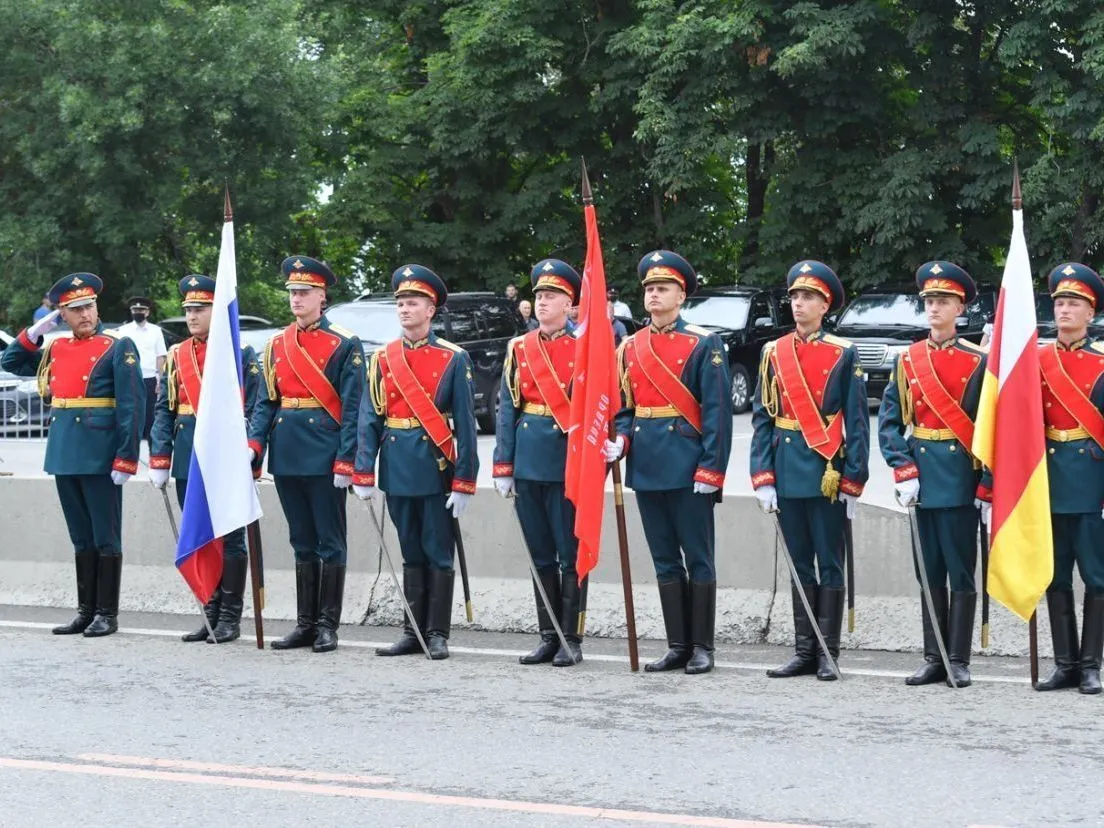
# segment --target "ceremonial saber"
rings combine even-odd
[[[465,603],[465,610],[467,622],[472,624],[473,618],[472,605],[470,587],[466,557],[463,539],[458,518],[452,517],[455,544],[460,572]]]
[[[916,507],[911,505],[908,510],[911,541],[914,559],[919,575],[921,586],[922,596],[926,606],[941,660],[945,669],[947,680],[954,689],[958,689],[958,685],[953,676],[946,647],[935,611],[929,580],[922,556],[915,513]]]
[[[263,551],[259,521],[252,521],[247,528],[249,564],[254,611],[255,632],[257,648],[264,650],[264,637],[262,611],[265,603],[263,558]]]
[[[855,585],[853,525],[851,518],[845,518],[844,545],[847,586],[848,628],[848,633],[853,633],[855,629]]]
[[[568,644],[559,619],[559,612],[552,605],[540,577],[527,544],[524,539],[524,531],[522,530],[523,547],[526,551],[526,560],[538,594],[547,612],[553,626],[561,647],[563,651],[571,655],[573,665],[578,663]],[[520,530],[521,529],[520,518],[514,508],[514,513]],[[517,496],[511,493],[511,498]]]
[[[776,511],[774,520],[777,537],[795,587],[795,591],[799,597],[819,645],[836,679],[841,681],[842,677],[835,659],[832,657],[823,634],[820,628],[814,611],[803,588],[792,557],[784,538]]]
[[[176,544],[179,545],[179,532],[168,495],[166,486],[160,488],[170,527]],[[199,605],[204,624],[210,637],[211,641],[215,642],[214,632],[207,617],[204,604],[189,587],[189,590]]]
[[[990,601],[988,591],[988,576],[990,545],[989,536],[989,529],[982,519],[980,526],[979,541],[981,556],[982,580],[981,645],[982,649],[988,648],[989,644],[990,622],[989,618],[990,610]]]
[[[411,625],[421,648],[427,659],[431,659],[428,647],[412,609],[407,600],[404,590],[384,539],[383,526],[376,512],[372,500],[368,499],[366,504],[379,538],[379,548],[386,560],[398,592],[405,614]]]

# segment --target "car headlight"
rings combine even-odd
[[[23,394],[38,394],[38,385],[37,380],[27,380],[19,383],[16,387],[16,392]]]

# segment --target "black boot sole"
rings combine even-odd
[[[790,678],[808,675],[814,675],[817,671],[817,662],[815,658],[807,660],[795,656],[788,662],[780,667],[766,671],[766,675],[771,678]]]
[[[87,628],[83,631],[82,636],[91,638],[104,637],[116,633],[118,629],[117,619],[109,618],[105,616],[97,616]]]
[[[683,652],[671,649],[659,659],[653,662],[646,664],[644,668],[645,672],[652,673],[666,672],[684,669],[689,661],[692,653],[688,651]]]
[[[1080,676],[1079,671],[1067,671],[1060,673],[1056,672],[1047,679],[1037,684],[1034,689],[1040,692],[1045,692],[1058,690],[1079,688],[1080,682]]]
[[[685,674],[694,675],[704,674],[710,672],[714,669],[714,660],[713,653],[702,648],[696,647],[690,659],[685,667]]]
[[[535,649],[529,653],[518,657],[519,664],[526,665],[542,664],[552,662],[558,651],[558,643],[554,640],[549,642],[543,642]]]
[[[552,661],[553,667],[570,667],[582,662],[583,658],[580,645],[574,643],[569,640],[568,642],[570,650],[565,652],[561,647],[555,655]]]
[[[388,647],[375,648],[375,655],[382,657],[393,657],[411,655],[417,654],[424,655],[422,648],[416,637],[411,636],[402,638],[401,640]]]
[[[947,678],[946,672],[941,663],[927,662],[911,676],[905,679],[905,684],[909,686],[922,686],[945,682]]]
[[[207,637],[207,643],[216,644],[223,644],[232,642],[240,638],[240,627],[236,626],[229,629],[218,627],[214,627],[214,638]]]
[[[82,634],[92,622],[93,618],[91,616],[86,618],[79,616],[68,624],[55,627],[51,630],[52,634],[57,635],[75,635]]]
[[[270,643],[270,648],[276,650],[287,650],[303,648],[312,646],[316,638],[316,629],[307,630],[298,628],[287,636],[283,638],[275,640]]]

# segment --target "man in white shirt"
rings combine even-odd
[[[119,335],[128,337],[133,341],[139,353],[142,373],[146,394],[146,408],[142,436],[148,442],[153,421],[154,407],[159,390],[159,379],[166,360],[167,350],[162,329],[148,321],[152,305],[151,300],[146,297],[136,296],[128,300],[132,321],[123,325],[118,329]]]
[[[630,307],[624,302],[619,300],[619,294],[616,288],[611,288],[607,290],[607,299],[613,304],[613,314],[618,317],[633,319],[633,315]]]

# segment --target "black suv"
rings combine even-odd
[[[504,361],[509,340],[525,331],[521,316],[509,300],[489,292],[460,292],[449,294],[447,305],[441,307],[433,318],[431,328],[435,334],[465,349],[471,357],[474,366],[475,406],[479,427],[486,434],[494,433],[496,411]],[[388,342],[401,336],[394,297],[389,294],[364,294],[356,300],[327,308],[326,315],[333,323],[347,329],[360,337],[367,355]]]
[[[727,349],[731,378],[731,390],[734,413],[743,413],[750,408],[762,348],[766,343],[792,331],[795,327],[787,294],[784,290],[750,287],[725,287],[721,288],[703,288],[687,299],[680,314],[687,322],[716,332],[723,340]]]
[[[874,288],[858,296],[826,324],[826,328],[855,344],[861,366],[866,373],[868,398],[872,404],[879,404],[898,357],[913,343],[927,337],[929,329],[924,308],[924,300],[917,295],[917,288],[913,285]],[[994,315],[998,291],[988,286],[978,286],[978,297],[967,306],[957,322],[957,335],[975,343],[980,343],[985,325]]]

